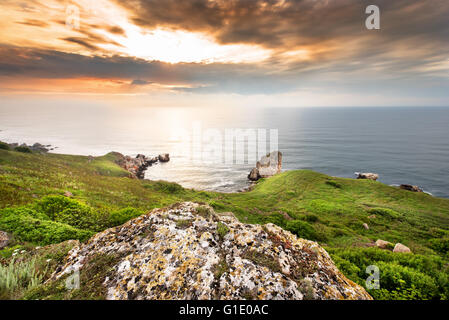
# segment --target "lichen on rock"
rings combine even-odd
[[[92,257],[100,255],[114,255],[120,258],[103,282],[107,299],[290,299],[298,300],[307,299],[371,299],[370,295],[361,287],[349,280],[338,271],[327,252],[315,242],[301,239],[273,224],[262,225],[241,224],[232,214],[217,214],[208,206],[205,211],[204,205],[189,202],[179,204],[163,209],[156,209],[149,213],[132,220],[121,226],[104,231],[94,236],[86,243],[71,250],[64,263],[49,281],[54,281],[76,269],[82,270],[87,267]]]

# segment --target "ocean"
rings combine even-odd
[[[241,149],[233,145],[224,145],[225,133],[233,129],[245,129],[248,134],[277,134],[277,147],[283,154],[283,170],[308,169],[339,177],[355,178],[354,172],[374,172],[380,175],[380,181],[388,185],[413,184],[438,197],[449,197],[449,108],[428,107],[266,108],[181,108],[127,107],[67,104],[63,106],[56,104],[35,108],[1,103],[0,109],[0,141],[50,144],[57,147],[53,152],[99,156],[113,150],[128,155],[170,153],[171,162],[150,167],[146,173],[146,179],[174,181],[188,188],[233,192],[248,186],[247,176],[264,147],[256,141]],[[235,152],[238,159],[246,159],[247,163],[229,161],[229,152]],[[254,144],[258,145],[258,155],[253,152]],[[270,143],[275,144],[275,138],[267,139]]]

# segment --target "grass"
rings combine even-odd
[[[0,208],[8,207],[12,205],[16,206],[28,204],[47,195],[63,195],[65,191],[71,192],[75,199],[81,200],[94,208],[110,210],[131,207],[145,211],[154,208],[164,206],[187,199],[194,200],[200,198],[196,192],[185,190],[181,186],[174,187],[172,183],[139,181],[129,178],[129,173],[113,163],[117,156],[113,153],[90,160],[89,157],[52,154],[29,154],[0,150]]]
[[[437,277],[438,272],[447,272],[449,240],[449,199],[436,198],[424,193],[414,193],[373,181],[338,178],[306,170],[290,171],[258,182],[250,192],[227,194],[186,189],[177,184],[160,181],[145,181],[128,178],[130,174],[114,163],[118,154],[112,153],[102,157],[91,158],[82,156],[51,154],[33,154],[0,149],[0,228],[13,233],[18,242],[14,245],[56,243],[66,240],[61,234],[83,241],[92,234],[111,226],[120,224],[152,209],[186,201],[193,201],[208,204],[218,212],[233,212],[239,220],[245,223],[274,223],[304,238],[317,241],[328,249],[347,275],[354,281],[361,281],[363,274],[350,272],[351,268],[345,268],[345,260],[363,271],[362,259],[351,261],[352,257],[348,252],[364,254],[376,249],[368,248],[378,239],[405,244],[418,256],[433,259],[441,259],[442,263],[432,264],[432,268],[427,271],[416,266],[403,266],[399,273],[406,275],[412,271],[428,275],[437,283],[437,288],[449,283]],[[417,294],[412,287],[402,289],[403,296],[424,298],[436,293]],[[388,270],[398,262],[382,255],[377,262],[386,264],[383,269]],[[58,204],[66,191],[73,193],[73,198]],[[387,294],[380,295],[376,298],[396,297],[391,286]],[[198,210],[201,215],[208,217],[210,212],[206,208]],[[187,227],[188,223],[180,221],[180,226]],[[364,222],[370,226],[368,230],[363,227]],[[49,201],[54,207],[44,206]],[[219,232],[226,234],[225,228]]]
[[[36,268],[36,260],[34,259],[24,262],[16,262],[14,258],[9,261],[9,263],[4,266],[0,265],[0,297],[7,297],[5,298],[13,297],[22,287],[26,290],[36,287],[40,284],[42,280],[42,276]]]
[[[281,272],[281,266],[280,266],[278,261],[267,255],[263,253],[259,252],[255,250],[248,250],[243,253],[242,258],[253,262],[257,265],[263,266],[267,268],[272,272]]]
[[[62,262],[68,252],[75,244],[72,242],[65,242],[41,248],[32,246],[28,244],[14,246],[12,250],[4,249],[0,251],[0,300],[11,299],[21,299],[28,292],[38,287],[47,279],[48,279],[51,275]]]
[[[374,181],[336,178],[331,178],[341,186],[337,188],[328,184],[330,176],[302,169],[301,171],[289,171],[263,181],[255,186],[252,192],[222,195],[214,201],[221,203],[218,211],[233,211],[240,220],[255,223],[273,222],[288,229],[292,221],[302,221],[302,229],[314,233],[318,240],[324,244],[335,247],[364,246],[378,239],[403,243],[418,253],[433,253],[429,239],[438,238],[440,230],[449,230],[449,200],[436,198],[426,194],[409,192]],[[367,223],[370,228],[366,230],[362,223]],[[376,218],[368,218],[374,214]]]
[[[230,267],[229,266],[227,263],[225,258],[221,258],[219,262],[216,267],[214,274],[214,278],[217,280],[219,280],[222,276],[224,274],[228,272],[229,272]]]
[[[217,231],[219,236],[221,240],[223,240],[227,233],[230,231],[228,227],[223,223],[219,221],[217,224]]]
[[[84,267],[79,270],[79,288],[68,288],[66,282],[70,275],[66,275],[55,281],[31,288],[25,292],[24,299],[29,300],[43,299],[50,300],[105,300],[107,292],[102,284],[105,278],[112,275],[114,271],[114,267],[120,259],[121,256],[117,255],[108,255],[100,254],[92,257]]]

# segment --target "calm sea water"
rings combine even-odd
[[[237,165],[233,164],[197,162],[192,161],[191,152],[185,141],[194,126],[200,124],[203,131],[211,128],[224,135],[225,129],[239,128],[256,129],[278,129],[279,148],[284,154],[283,170],[309,169],[340,177],[354,177],[354,172],[374,172],[380,174],[380,181],[387,184],[407,183],[421,186],[428,192],[440,197],[449,197],[449,108],[305,108],[301,109],[287,108],[249,108],[245,109],[189,108],[125,108],[102,106],[51,105],[37,108],[26,106],[1,104],[0,109],[0,141],[51,144],[58,147],[54,152],[90,155],[102,155],[112,150],[131,155],[139,153],[150,155],[169,152],[173,161],[149,168],[146,175],[148,179],[175,181],[188,188],[232,192],[248,185],[246,177],[254,163]]]

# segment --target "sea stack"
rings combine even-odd
[[[267,178],[277,174],[282,171],[282,153],[278,151],[274,151],[269,153],[261,158],[257,163],[255,168],[253,168],[247,178],[252,181],[256,181],[262,178]]]

